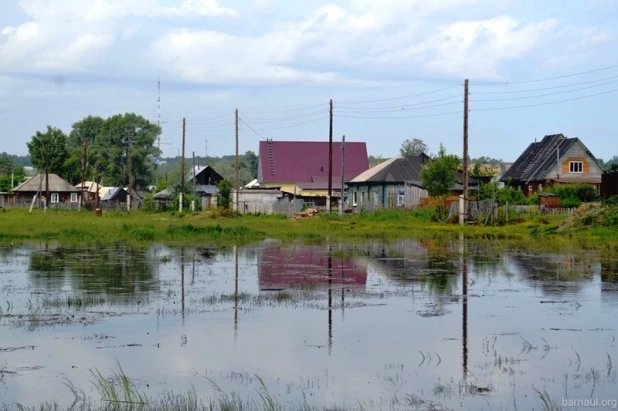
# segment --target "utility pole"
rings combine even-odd
[[[235,196],[236,210],[238,213],[239,207],[239,114],[237,108],[235,111],[235,135],[236,153],[235,176]]]
[[[49,159],[48,148],[46,145],[45,152],[45,174],[46,196],[44,204],[44,213],[45,211],[46,213],[49,202]]]
[[[193,160],[192,167],[193,165],[192,180],[192,192],[193,196],[192,207],[192,211],[196,211],[196,184],[195,182],[197,174],[195,163],[195,152],[193,152],[192,155]]]
[[[179,212],[183,212],[183,202],[185,186],[185,148],[186,126],[186,120],[187,119],[183,118],[182,141],[182,146],[181,169],[181,190],[179,198]]]
[[[132,201],[132,183],[133,185],[132,178],[132,135],[130,130],[127,131],[128,147],[128,154],[127,158],[128,162],[128,177],[129,183],[128,187],[127,210],[129,212],[131,211]]]
[[[345,135],[343,135],[342,138],[342,143],[341,147],[342,155],[342,160],[341,183],[341,188],[339,206],[339,215],[343,215],[344,213],[344,197],[345,163]]]
[[[157,124],[160,129],[161,125],[161,87],[160,76],[158,79],[158,99],[157,103],[158,105],[157,110],[158,108],[157,119]],[[161,140],[161,136],[159,133],[158,140],[158,148],[160,151]]]
[[[464,89],[464,114],[463,137],[463,210],[460,210],[460,224],[463,225],[467,219],[468,209],[468,176],[469,172],[468,167],[468,108],[469,86],[469,80],[465,78]]]
[[[85,178],[86,167],[87,157],[87,151],[88,143],[87,139],[84,139],[84,144],[83,155],[82,164],[81,183],[82,181],[81,188],[81,195],[79,201],[79,207],[81,211],[81,207],[83,204],[84,190]]]
[[[327,205],[329,213],[332,213],[332,179],[333,177],[332,172],[333,158],[332,160],[333,128],[333,101],[334,100],[330,99],[330,104],[329,137],[329,169],[328,192],[328,203]]]

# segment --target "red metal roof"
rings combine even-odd
[[[307,182],[328,182],[329,150],[329,142],[301,141],[261,141],[259,148],[259,175],[258,179],[264,182],[286,182],[290,183]],[[365,142],[346,142],[345,147],[346,162],[345,171],[345,177],[346,181],[355,177],[369,168],[367,151]],[[341,141],[335,141],[333,145],[333,184],[340,180],[342,165]]]

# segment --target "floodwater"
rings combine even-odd
[[[444,243],[404,240],[393,243],[340,244],[314,246],[267,241],[247,247],[195,246],[154,246],[142,249],[117,245],[109,248],[69,248],[50,243],[0,248],[0,403],[32,405],[51,400],[69,405],[73,397],[64,383],[68,380],[97,400],[91,369],[110,378],[120,365],[140,390],[152,398],[167,390],[184,392],[193,387],[202,399],[216,395],[215,384],[225,392],[236,392],[243,398],[256,398],[261,379],[278,402],[286,407],[303,404],[387,410],[410,409],[519,410],[543,409],[539,393],[546,393],[559,405],[563,399],[608,401],[607,410],[617,398],[618,347],[618,263],[598,249],[575,253],[533,253],[457,239]]]

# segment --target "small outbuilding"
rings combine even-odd
[[[540,207],[545,209],[558,208],[560,207],[560,198],[557,194],[544,192],[544,193],[539,194],[539,203]]]

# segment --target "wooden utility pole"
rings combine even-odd
[[[239,113],[237,108],[235,111],[235,153],[236,157],[235,162],[235,195],[236,211],[239,212]],[[234,207],[231,208],[234,209]]]
[[[86,170],[87,154],[87,150],[88,144],[87,139],[84,139],[84,146],[83,153],[81,179],[81,195],[79,200],[80,202],[79,203],[80,209],[84,202],[83,200],[84,194],[85,174]]]
[[[193,198],[192,207],[192,211],[195,211],[196,209],[196,180],[197,173],[195,165],[195,153],[193,150],[192,157],[192,164],[193,170],[191,176],[192,174],[192,192]]]
[[[132,175],[132,134],[130,130],[127,131],[128,147],[127,159],[128,163],[128,180],[129,184],[128,187],[127,210],[129,212],[131,211],[132,203],[132,186],[133,182]]]
[[[330,99],[330,103],[329,128],[329,169],[328,192],[328,212],[332,214],[332,181],[333,175],[332,171],[333,161],[332,155],[333,155],[332,151],[333,137],[333,101],[334,100]]]
[[[185,185],[185,149],[186,127],[186,120],[187,119],[183,118],[182,129],[182,154],[181,161],[181,190],[179,198],[179,212],[183,212],[183,205]]]
[[[49,156],[48,149],[46,146],[45,151],[45,174],[46,196],[44,204],[44,211],[46,211],[50,200],[49,195]]]
[[[463,223],[467,220],[468,208],[468,176],[469,172],[468,167],[469,167],[468,162],[468,108],[469,86],[469,80],[465,78],[464,89],[464,114],[463,137],[463,208],[463,222],[460,216],[460,222]],[[462,212],[460,209],[460,213]]]
[[[342,154],[342,160],[341,183],[341,188],[339,206],[339,214],[342,215],[344,214],[344,201],[345,167],[345,135],[343,135],[342,138],[342,144],[341,148]]]

